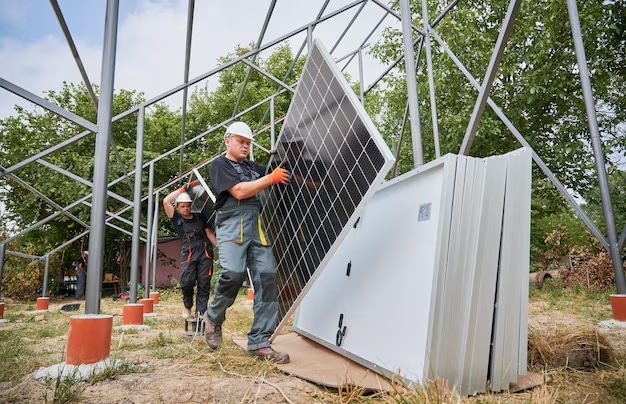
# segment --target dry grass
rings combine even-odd
[[[103,377],[86,381],[78,391],[83,400],[91,402],[122,402],[124,395],[141,398],[146,390],[156,390],[144,402],[220,402],[261,403],[279,402],[358,403],[559,403],[626,402],[626,371],[623,364],[626,357],[622,351],[614,352],[610,344],[583,311],[575,315],[554,309],[567,305],[552,295],[541,298],[534,297],[530,309],[532,325],[529,329],[529,370],[542,374],[548,382],[531,390],[518,393],[489,393],[469,398],[461,396],[441,380],[408,387],[392,381],[392,390],[388,392],[367,391],[345,377],[340,389],[323,388],[284,374],[275,366],[249,358],[244,351],[233,343],[230,337],[246,335],[251,323],[251,304],[243,294],[228,312],[224,326],[225,340],[221,349],[215,352],[209,351],[202,337],[185,337],[180,317],[180,294],[166,292],[161,295],[161,303],[155,310],[159,316],[146,318],[144,323],[152,327],[149,331],[113,331],[110,354],[131,364],[122,371],[112,371]],[[43,320],[39,314],[31,312],[33,305],[8,305],[4,316],[11,321],[0,325],[0,402],[41,402],[42,397],[54,398],[62,391],[59,383],[33,383],[29,375],[41,366],[50,366],[63,361],[70,315],[82,313],[83,305],[80,312],[64,313],[53,310],[61,304],[52,300],[51,309]],[[114,326],[121,324],[122,303],[103,298],[100,312],[114,316]],[[180,383],[195,386],[180,393]],[[579,295],[576,302],[582,305],[586,302]],[[600,304],[592,299],[586,303],[592,306]]]
[[[609,345],[604,337],[598,333],[595,327],[589,325],[574,324],[570,325],[562,325],[558,327],[540,329],[529,326],[529,349],[528,354],[529,368],[536,371],[544,371],[548,369],[565,368],[587,371],[598,369],[604,364],[610,363],[612,359]]]

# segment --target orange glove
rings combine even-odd
[[[279,166],[280,167],[277,167],[269,174],[266,176],[270,179],[270,183],[273,184],[280,183],[285,185],[289,183],[290,179],[290,175],[289,171]]]

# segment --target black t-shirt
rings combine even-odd
[[[210,182],[216,193],[216,210],[218,210],[230,196],[228,189],[242,181],[239,174],[231,161],[224,156],[220,156],[212,162],[209,170]],[[265,176],[266,166],[249,160],[245,160],[238,164],[246,176],[251,178],[250,171],[254,171],[261,176]]]
[[[185,232],[183,228],[182,221],[199,221],[203,225],[203,229],[207,228],[212,229],[213,223],[201,213],[190,213],[194,217],[191,219],[185,219],[178,211],[174,211],[174,216],[170,219],[178,235],[181,240],[185,240],[186,238]],[[208,239],[205,233],[203,233],[204,237]]]
[[[82,264],[82,269],[86,271],[86,263],[82,256],[80,256],[74,261],[76,268],[76,270],[79,271]]]

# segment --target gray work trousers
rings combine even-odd
[[[250,271],[254,288],[253,321],[251,329],[248,335],[248,350],[254,350],[270,346],[269,339],[276,329],[278,312],[277,293],[277,274],[275,262],[270,245],[260,221],[258,209],[252,209],[246,206],[242,206],[226,212],[218,211],[216,218],[216,232],[219,261],[222,267],[222,271],[215,285],[214,297],[207,310],[207,316],[210,321],[217,324],[222,324],[225,320],[226,309],[233,304],[242,285],[247,276],[246,266]]]

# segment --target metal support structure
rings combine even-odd
[[[106,173],[99,169],[98,161],[101,156],[106,155],[108,160],[109,148],[102,153],[101,141],[103,137],[103,127],[108,125],[108,142],[115,152],[124,171],[124,166],[118,154],[113,140],[110,135],[111,117],[111,106],[108,107],[108,124],[104,123],[102,111],[107,108],[102,101],[98,107],[98,126],[23,89],[1,78],[0,87],[7,90],[87,129],[87,130],[63,142],[53,146],[10,167],[6,168],[0,167],[0,178],[5,176],[14,179],[13,172],[31,163],[36,161],[66,175],[71,173],[43,160],[44,157],[60,150],[96,132],[96,171],[94,175],[93,193],[63,208],[32,187],[26,186],[28,190],[42,198],[57,210],[54,214],[32,226],[7,239],[0,241],[0,286],[2,279],[2,266],[4,262],[5,245],[26,232],[64,214],[84,225],[68,211],[81,203],[91,205],[86,201],[91,197],[93,202],[91,224],[101,226],[99,222],[94,220],[94,214],[99,217],[102,212],[109,217],[103,220],[104,224],[123,232],[128,231],[108,222],[114,218],[130,225],[130,221],[119,216],[134,206],[133,216],[139,213],[139,222],[133,217],[133,250],[138,247],[142,229],[140,224],[141,214],[141,202],[148,199],[148,210],[152,209],[153,198],[164,186],[154,190],[154,183],[150,183],[148,195],[141,197],[141,167],[150,167],[152,177],[155,162],[177,151],[181,154],[180,173],[182,177],[182,159],[184,148],[220,127],[220,124],[188,141],[184,141],[186,112],[187,94],[189,87],[240,62],[247,64],[246,83],[253,67],[281,86],[293,91],[291,87],[285,84],[296,62],[306,45],[312,45],[313,31],[317,25],[358,5],[358,9],[331,50],[335,50],[351,26],[367,4],[374,4],[387,11],[363,43],[366,43],[377,28],[389,14],[402,21],[403,46],[405,51],[387,71],[366,90],[363,81],[362,46],[350,55],[350,59],[344,67],[343,71],[354,57],[359,57],[359,77],[361,98],[362,102],[366,94],[400,61],[404,59],[407,73],[407,89],[409,97],[402,126],[404,130],[406,119],[410,112],[411,131],[413,142],[414,165],[418,165],[423,163],[423,157],[419,110],[419,102],[417,92],[417,82],[411,85],[410,80],[416,81],[415,71],[417,63],[420,57],[422,44],[426,45],[431,108],[433,119],[433,130],[435,138],[435,155],[440,156],[439,148],[437,114],[434,90],[434,78],[431,55],[430,38],[436,36],[434,28],[444,16],[457,4],[459,0],[452,0],[443,12],[428,25],[428,19],[427,0],[422,0],[422,16],[424,28],[424,33],[412,24],[412,19],[409,0],[402,0],[400,4],[400,14],[394,10],[397,1],[390,6],[385,4],[380,0],[359,0],[351,3],[322,17],[329,0],[326,0],[316,19],[287,34],[260,46],[276,1],[273,0],[255,48],[247,53],[189,81],[189,61],[191,49],[191,29],[193,22],[193,12],[194,0],[190,0],[190,14],[187,27],[187,46],[184,83],[161,94],[112,118],[113,122],[141,110],[145,117],[145,108],[170,96],[182,90],[184,94],[183,119],[181,134],[181,145],[144,164],[136,163],[135,178],[135,196],[132,204],[125,198],[109,192],[109,195],[122,201],[127,205],[114,214],[106,210],[106,204],[108,187],[121,181],[128,180],[131,174],[126,174],[106,185],[104,195],[96,193],[96,175],[104,175],[105,183],[108,172],[108,162]],[[618,236],[608,183],[601,140],[595,110],[595,103],[593,98],[580,30],[579,18],[575,0],[568,0],[568,9],[580,71],[586,108],[588,115],[592,146],[599,180],[603,211],[608,233],[608,240],[584,212],[537,154],[533,152],[533,159],[546,174],[548,178],[564,196],[576,212],[611,255],[616,276],[618,292],[624,294],[626,290],[620,252],[626,240],[626,225],[619,238]],[[489,96],[490,90],[508,38],[511,34],[512,28],[521,0],[511,0],[497,43],[494,49],[490,63],[482,83],[474,82],[469,73],[461,69],[478,91],[478,97],[463,142],[462,150],[466,149],[468,155],[482,115],[487,104],[491,107],[522,145],[531,148],[528,143]],[[254,61],[259,53],[276,45],[295,35],[299,34],[306,29],[306,38],[285,77],[282,81],[275,78],[255,65]],[[119,0],[107,0],[107,8],[103,57],[101,88],[103,92],[103,97],[107,95],[112,99],[113,92],[112,88],[114,71],[115,59],[115,40],[111,45],[112,27],[115,33],[113,37],[117,36],[117,16]],[[98,103],[81,61],[58,4],[57,0],[50,0],[87,88],[93,101]],[[269,106],[259,124],[260,127],[269,113],[270,121],[269,127],[272,147],[275,143],[275,123],[281,121],[284,117],[276,120],[274,103],[277,96],[286,90],[282,89],[268,98],[270,102]],[[152,237],[156,237],[157,226],[155,222],[158,218],[158,196],[156,197],[154,220],[152,220],[150,211],[147,222],[146,251],[156,252],[156,241],[151,244]],[[415,64],[411,66],[407,62],[407,49],[411,50],[409,60],[413,60],[414,45],[418,42],[412,40],[412,31],[422,34],[420,48]],[[100,264],[98,279],[88,278],[87,290],[89,295],[97,296],[89,290],[96,281],[98,285],[97,291],[99,296],[101,273],[102,269]],[[95,265],[94,258],[103,251],[93,247],[91,240],[89,249],[93,251],[89,268]],[[144,287],[147,294],[149,282],[148,266],[151,260],[146,254],[146,279]],[[99,312],[99,305],[92,305],[88,300],[86,309],[88,313]],[[45,257],[47,261],[51,254],[58,251],[77,239],[76,238],[52,250]],[[245,82],[240,91],[234,111],[238,109],[245,86]],[[399,154],[401,149],[403,132],[394,151]],[[111,93],[106,95],[107,90],[107,75],[110,75]],[[72,175],[69,175],[72,179],[82,183],[88,182]],[[135,293],[135,299],[137,278],[130,293]],[[241,116],[252,109],[252,107],[236,115]],[[112,12],[114,8],[115,21],[111,23]],[[138,252],[134,259],[138,270]],[[111,59],[106,59],[107,50]],[[137,196],[137,185],[139,185],[139,196]],[[417,128],[418,138],[414,137]],[[419,153],[416,148],[419,141]],[[419,164],[416,162],[417,158],[421,160]],[[175,178],[170,184],[179,180]],[[149,249],[152,244],[155,250]],[[102,210],[98,204],[104,205]],[[156,278],[153,274],[153,284]],[[44,257],[35,257],[40,260]],[[153,266],[156,260],[152,259]],[[101,167],[104,162],[100,161]],[[449,49],[444,48],[449,53]]]
[[[49,0],[54,11],[71,51],[81,75],[82,78],[88,92],[96,109],[98,108],[98,100],[83,64],[66,22],[57,0]]]
[[[362,49],[358,48],[358,55],[359,77],[359,93],[360,91],[359,97],[361,101],[362,105],[365,105],[364,84],[363,63],[362,53]]]
[[[367,4],[368,0],[365,0],[361,5],[358,10],[357,10],[340,35],[333,46],[330,50],[330,54],[333,54],[337,47],[348,31],[352,26],[364,8]]]
[[[59,211],[63,209],[62,207],[32,186],[18,177],[14,174],[9,174],[8,177],[15,181],[30,192],[38,196]],[[82,226],[88,229],[89,225],[84,222],[74,215],[68,212],[61,212]],[[4,243],[7,241],[2,241],[0,243]]]
[[[400,0],[404,54],[404,58],[407,81],[407,90],[409,102],[409,111],[411,126],[410,124],[413,150],[413,158],[414,168],[423,164],[423,152],[421,134],[419,106],[417,90],[416,73],[414,59],[414,54],[412,32],[412,16],[411,14],[409,0]]]
[[[275,149],[276,140],[275,131],[275,96],[272,96],[270,100],[270,145],[272,149]]]
[[[608,250],[609,246],[607,240],[597,227],[568,192],[565,187],[556,177],[539,156],[533,150],[532,157],[535,162],[547,177],[568,202],[572,208],[579,216],[602,245]],[[507,127],[522,146],[532,149],[530,145],[521,134],[504,113],[492,99],[488,96],[488,103],[491,108]],[[480,89],[480,84],[460,61],[443,40],[433,31],[433,36],[472,85],[478,90]]]
[[[511,0],[501,29],[484,78],[462,143],[459,154],[468,155],[472,145],[478,126],[486,105],[488,97],[505,49],[513,29],[513,26],[521,4],[521,0]]]
[[[429,89],[431,112],[434,142],[435,154],[435,158],[439,158],[441,154],[440,151],[439,136],[438,121],[435,90],[434,75],[432,61],[430,38],[430,33],[429,18],[427,0],[422,0],[422,13],[424,28],[424,44],[426,51],[427,70],[428,74]]]
[[[295,66],[300,56],[304,50],[305,46],[307,46],[307,37],[302,42],[300,47],[284,76],[282,81],[286,81],[292,73]],[[325,0],[324,4],[323,4],[318,13],[315,19],[316,21],[320,19],[326,8],[330,0]],[[262,118],[257,122],[257,127],[254,131],[258,130],[258,129],[265,121],[269,112],[269,108],[265,110]],[[312,27],[313,31],[316,27],[315,23]]]
[[[114,85],[119,0],[107,0],[104,34],[104,41],[102,63],[101,86],[101,95],[98,110],[98,131],[96,135],[94,172],[93,176],[94,180],[91,216],[90,221],[91,226],[89,242],[90,260],[89,264],[90,268],[87,275],[85,311],[86,314],[99,314],[100,308],[101,281],[103,272],[104,250],[105,215],[106,207],[110,144],[112,120],[112,109]]]
[[[158,232],[159,210],[160,201],[159,194],[159,190],[155,191],[154,210],[153,234],[152,255],[152,284],[151,291],[156,291],[156,270],[158,243]],[[148,290],[148,284],[144,287]],[[146,298],[150,295],[146,293]]]
[[[45,258],[44,272],[44,276],[42,290],[42,297],[46,297],[48,294],[49,273],[49,263],[50,255],[46,255]]]
[[[140,108],[138,115],[137,126],[136,152],[135,169],[134,201],[133,214],[133,229],[131,249],[130,284],[135,286],[138,282],[139,266],[139,256],[141,209],[142,177],[143,151],[145,108]],[[136,294],[131,291],[131,303],[136,303]]]
[[[27,100],[48,110],[82,127],[93,133],[97,132],[98,126],[79,116],[28,91],[0,77],[0,86],[8,91],[13,93],[18,96]]]
[[[598,124],[593,94],[582,36],[576,0],[567,0],[568,11],[581,82],[591,139],[591,144],[593,152],[602,202],[602,206],[609,244],[609,251],[612,261],[618,294],[626,294],[626,280],[618,242],[612,202],[601,139]]]
[[[405,126],[407,121],[407,117],[409,113],[409,103],[407,99],[404,113],[403,115],[401,128],[400,132],[400,136],[398,140],[397,147],[395,147],[394,154],[395,159],[392,170],[392,177],[396,177],[398,174],[398,165],[401,148],[402,142],[404,136]],[[417,65],[417,61],[420,59],[423,46],[423,37],[420,37],[419,42],[418,52],[415,60]]]
[[[183,83],[186,84],[189,80],[189,74],[190,58],[194,16],[195,0],[189,0],[188,7],[187,30],[186,40],[185,57],[184,72]],[[187,109],[188,87],[186,86],[183,90],[182,117],[181,128],[181,136],[180,141],[181,145],[184,143],[185,139],[186,113]],[[179,175],[182,175],[183,167],[184,147],[181,146],[179,158]]]
[[[247,63],[249,67],[247,70],[232,113],[232,117],[237,114],[241,100],[250,77],[252,67],[250,66],[255,64],[258,53],[254,53],[251,58],[250,63]],[[262,27],[259,36],[255,45],[255,50],[261,49],[260,48],[276,4],[276,0],[272,0],[267,13]],[[246,58],[241,61],[247,62]]]
[[[6,250],[6,254],[22,258],[26,258],[34,260],[40,260],[42,257],[34,255],[16,251],[12,251],[8,250],[7,252]]]
[[[387,11],[383,16],[364,39],[359,46],[359,50],[365,47],[371,37],[378,28],[386,18],[389,14]],[[353,59],[355,55],[353,54],[343,67],[341,70],[343,72],[351,62]],[[391,7],[393,7],[397,4],[398,0],[395,0]]]
[[[38,163],[44,166],[62,174],[82,184],[91,188],[94,186],[94,183],[84,179],[83,178],[55,165],[44,160],[37,160],[37,164]],[[132,206],[133,202],[128,199],[123,197],[118,194],[109,190],[107,185],[107,195],[127,205]]]
[[[310,25],[307,28],[307,48],[309,51],[312,47],[313,39],[312,37],[312,33],[314,26]]]
[[[152,244],[152,236],[153,228],[152,224],[153,210],[154,178],[154,164],[150,163],[149,167],[148,184],[148,199],[147,203],[148,209],[147,216],[147,228],[145,252],[144,273],[143,283],[144,289],[144,297],[147,297],[147,293],[149,282],[149,265],[151,257],[150,252]],[[135,296],[135,300],[136,302],[137,288],[137,284],[131,284],[131,300],[134,293]]]
[[[276,83],[280,86],[292,92],[293,93],[295,93],[295,88],[285,83],[268,72],[251,62],[243,58],[242,63],[243,63],[249,66],[250,69],[253,69],[257,71]]]
[[[404,18],[402,10],[399,15],[397,12],[396,12],[390,7],[385,4],[380,0],[369,0],[374,3],[384,10],[390,15],[395,17],[398,21],[402,21]],[[420,37],[424,35],[423,31],[412,23],[412,17],[409,22],[411,29],[415,31],[420,34]],[[402,9],[402,2],[400,5],[401,11]]]
[[[0,244],[0,296],[2,296],[2,285],[3,275],[3,271],[5,260],[5,244]]]

